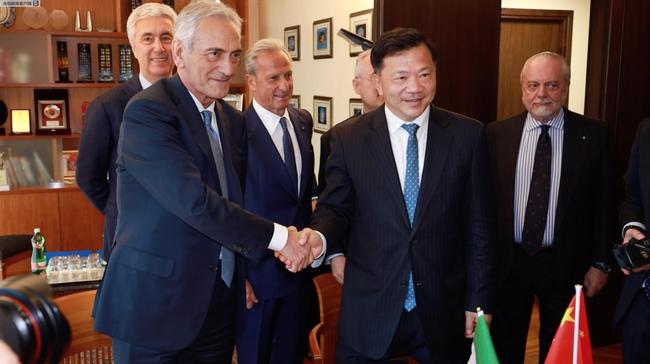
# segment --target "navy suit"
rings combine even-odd
[[[244,302],[238,303],[238,359],[240,363],[272,363],[285,364],[302,362],[303,352],[303,342],[306,335],[304,315],[305,291],[305,284],[311,284],[306,272],[291,273],[268,251],[259,262],[248,261],[244,263],[246,279],[250,282],[259,301],[251,310],[246,310]],[[289,108],[288,113],[296,136],[302,162],[301,169],[299,195],[297,195],[289,173],[282,158],[269,133],[251,104],[244,113],[248,137],[247,162],[244,197],[244,207],[249,211],[287,226],[294,226],[301,229],[308,224],[311,214],[311,200],[315,187],[313,150],[311,140],[313,123],[310,114],[304,110]]]
[[[331,152],[327,162],[326,185],[312,219],[312,227],[324,234],[329,244],[335,245],[347,233],[346,265],[339,323],[339,349],[342,343],[362,357],[378,359],[387,355],[402,319],[409,275],[412,270],[417,304],[415,311],[433,363],[466,363],[470,353],[470,342],[464,338],[465,310],[473,311],[479,306],[489,311],[492,303],[493,260],[490,232],[485,142],[482,125],[476,121],[431,105],[428,127],[426,151],[415,218],[411,228],[393,155],[384,107],[359,116],[355,120],[332,129]]]
[[[85,121],[79,146],[79,152],[76,170],[76,183],[95,207],[104,215],[103,252],[104,258],[108,259],[112,246],[117,220],[115,161],[117,157],[117,148],[119,133],[124,111],[129,100],[142,89],[139,77],[135,74],[129,81],[108,91],[95,99],[90,105],[85,115]]]
[[[223,246],[249,259],[260,260],[265,254],[274,229],[272,222],[245,211],[238,204],[243,203],[237,167],[240,162],[240,141],[235,135],[244,135],[243,121],[226,103],[216,102],[216,109],[227,177],[229,200],[222,198],[217,172],[207,133],[195,104],[179,76],[158,82],[133,98],[125,110],[118,148],[117,173],[117,202],[119,211],[115,246],[98,295],[96,310],[96,329],[118,340],[138,346],[160,350],[181,350],[193,344],[208,327],[227,327],[219,339],[231,352],[234,339],[234,296],[220,278],[219,265],[220,250]],[[216,314],[218,319],[206,321],[206,316]],[[225,296],[232,296],[232,306],[229,300]]]
[[[633,273],[626,277],[614,318],[614,324],[623,323],[623,362],[627,364],[650,362],[650,349],[647,342],[650,337],[650,300],[645,295],[641,287],[645,275],[638,273]],[[630,222],[640,222],[650,229],[650,119],[646,118],[639,125],[634,143],[631,150],[628,170],[625,177],[626,191],[626,198],[620,210],[620,221],[624,225]]]

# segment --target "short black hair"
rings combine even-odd
[[[384,58],[418,46],[422,44],[426,45],[430,52],[434,63],[437,63],[438,53],[436,48],[426,36],[418,30],[413,28],[407,28],[399,27],[383,33],[375,44],[373,45],[371,53],[371,63],[377,75],[382,68]]]

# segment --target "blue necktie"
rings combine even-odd
[[[223,154],[221,147],[218,131],[212,128],[212,112],[208,110],[201,111],[201,113],[204,124],[208,133],[210,143],[217,170],[222,196],[227,199],[228,197],[228,191],[227,178],[224,161]],[[234,272],[235,259],[232,251],[222,245],[221,248],[221,277],[228,287],[231,284]]]
[[[282,128],[283,132],[283,142],[284,162],[288,170],[292,180],[294,188],[294,192],[298,195],[298,184],[296,163],[293,145],[290,134],[287,127],[287,119],[283,116],[280,120],[280,124]]]
[[[409,133],[406,157],[406,170],[403,195],[406,206],[410,224],[413,225],[419,192],[419,178],[418,143],[416,134],[419,126],[413,123],[406,123],[401,126]],[[407,295],[404,304],[404,308],[410,312],[416,305],[412,272],[410,272],[409,277]]]

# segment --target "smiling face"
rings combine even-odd
[[[231,80],[241,56],[241,38],[234,23],[222,16],[209,16],[200,21],[195,31],[191,50],[183,48],[179,41],[174,41],[173,53],[179,76],[185,87],[206,107],[215,100],[222,98],[228,94]]]
[[[429,50],[425,44],[421,44],[415,47],[394,54],[384,58],[377,79],[377,86],[379,94],[383,96],[385,104],[396,116],[405,121],[411,121],[418,117],[428,107],[435,97],[436,87],[436,68]]]
[[[557,116],[567,99],[569,83],[565,76],[562,61],[548,57],[538,57],[529,61],[522,73],[521,83],[522,91],[522,102],[533,118],[541,123],[545,123]]]
[[[135,57],[138,61],[141,74],[152,83],[162,78],[169,77],[172,73],[173,67],[172,54],[173,28],[172,20],[166,17],[158,16],[142,18],[136,23],[133,41],[131,45]]]
[[[293,90],[292,67],[290,61],[284,52],[277,50],[273,51],[261,52],[255,59],[255,74],[249,74],[245,75],[248,86],[254,93],[255,100],[266,109],[280,116],[284,115],[285,110],[291,99]]]

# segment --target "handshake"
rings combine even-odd
[[[283,263],[288,270],[295,273],[311,265],[314,260],[323,254],[323,242],[320,235],[314,230],[306,228],[299,232],[294,226],[288,227],[288,236],[287,241],[283,249],[275,252],[275,256]]]

